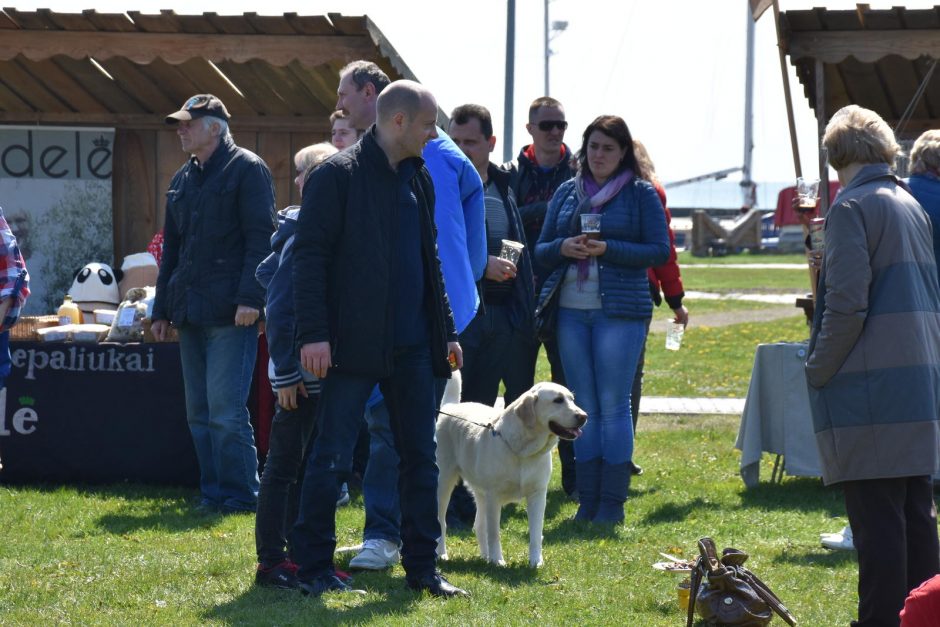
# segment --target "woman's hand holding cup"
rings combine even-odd
[[[580,260],[585,259],[590,256],[586,242],[588,238],[583,234],[571,237],[563,240],[561,248],[561,254],[567,257]]]

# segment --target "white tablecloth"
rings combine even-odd
[[[740,473],[746,486],[753,487],[759,483],[760,461],[763,452],[784,455],[784,469],[788,475],[819,477],[821,472],[809,404],[803,365],[806,357],[807,343],[776,343],[759,345],[756,350],[753,370],[735,447],[742,451]]]

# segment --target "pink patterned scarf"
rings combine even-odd
[[[615,177],[607,180],[603,186],[599,186],[589,172],[577,175],[575,182],[578,197],[580,202],[575,214],[575,220],[580,220],[580,216],[584,213],[600,213],[604,205],[617,195],[625,185],[634,179],[634,172],[630,169],[626,169]],[[589,274],[590,264],[595,260],[593,256],[586,259],[578,260],[577,284],[580,292]],[[580,229],[580,222],[572,225],[572,232]]]

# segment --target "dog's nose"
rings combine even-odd
[[[584,412],[580,412],[576,414],[576,416],[578,420],[578,425],[579,427],[584,425],[587,421],[588,415]]]

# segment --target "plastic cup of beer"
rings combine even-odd
[[[523,244],[511,240],[501,239],[501,250],[499,256],[500,259],[508,260],[515,265],[517,265],[522,252],[524,248]]]
[[[665,345],[665,349],[673,351],[677,351],[680,349],[685,329],[685,325],[681,323],[673,321],[670,321],[667,331]]]
[[[678,603],[681,610],[687,611],[690,600],[690,593],[691,583],[689,578],[686,578],[677,585],[676,589],[677,591]]]
[[[600,237],[601,225],[601,218],[600,214],[583,214],[580,216],[581,222],[581,231],[590,239],[597,239]]]
[[[812,211],[817,205],[820,180],[817,178],[809,178],[799,177],[797,180],[797,187],[798,205],[801,211]]]

